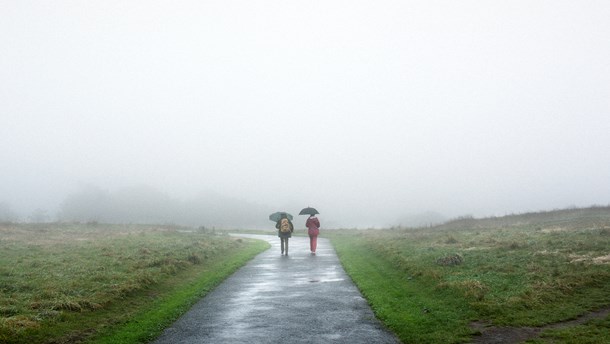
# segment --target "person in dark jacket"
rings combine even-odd
[[[317,217],[313,214],[307,219],[306,224],[307,229],[308,227],[308,233],[310,240],[310,250],[312,255],[316,255],[317,242],[317,238],[319,234],[319,231],[320,223]]]
[[[278,236],[281,240],[281,254],[288,256],[288,241],[291,236],[292,232],[294,231],[294,227],[292,223],[284,213],[275,225],[278,230]]]

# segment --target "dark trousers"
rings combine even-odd
[[[284,253],[288,254],[288,242],[289,238],[288,237],[284,238],[285,237],[280,237],[281,241],[281,251],[282,255]]]

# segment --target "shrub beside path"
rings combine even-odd
[[[319,237],[317,255],[313,256],[309,254],[309,239],[305,237],[294,237],[290,239],[289,256],[280,256],[279,238],[267,235],[239,235],[245,237],[267,240],[273,247],[259,255],[217,287],[170,327],[153,343],[157,344],[196,343],[391,343],[400,343],[375,317],[368,304],[342,268],[335,252],[328,240]]]

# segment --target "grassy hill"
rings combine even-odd
[[[586,208],[574,208],[518,214],[513,214],[500,217],[493,217],[477,219],[470,217],[464,217],[451,220],[439,225],[432,227],[438,229],[461,229],[488,228],[529,227],[548,230],[557,229],[585,229],[590,228],[605,229],[610,229],[610,206],[595,206]]]
[[[462,218],[429,228],[336,231],[329,234],[345,267],[370,303],[378,316],[405,342],[442,343],[466,342],[476,339],[482,329],[473,327],[475,323],[517,328],[532,327],[542,334],[535,340],[555,340],[561,342],[566,338],[575,338],[571,342],[603,342],[610,337],[609,319],[561,329],[547,329],[542,326],[577,318],[590,312],[610,307],[610,207],[593,207],[584,209],[568,209],[481,219]]]

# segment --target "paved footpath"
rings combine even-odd
[[[265,235],[241,235],[247,237],[265,240],[272,244],[272,248],[260,254],[217,287],[170,327],[153,343],[157,344],[198,343],[373,343],[399,343],[395,336],[386,330],[376,318],[365,300],[341,266],[334,250],[327,239],[319,238],[317,255],[313,256],[309,254],[309,239],[305,237],[294,237],[290,239],[289,256],[280,256],[280,242],[278,237]]]

